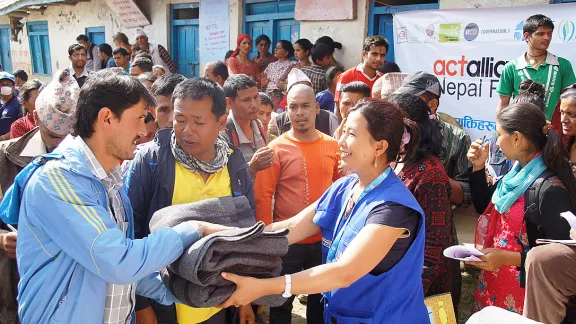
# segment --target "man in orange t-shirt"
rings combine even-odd
[[[255,195],[257,220],[270,224],[291,218],[316,201],[340,176],[338,172],[339,158],[339,147],[336,139],[315,130],[315,118],[320,108],[316,102],[313,89],[309,85],[297,84],[290,88],[287,97],[287,113],[291,121],[292,128],[270,143],[269,147],[274,151],[274,161],[271,167],[260,172],[255,182]],[[287,254],[283,259],[283,274],[290,274],[322,264],[321,235],[318,234],[291,246]],[[323,323],[323,307],[320,294],[308,295],[307,323]],[[291,314],[294,297],[291,297],[283,306],[270,308],[270,324],[291,323]],[[274,197],[274,207],[272,202]]]
[[[335,109],[335,113],[340,121],[342,120],[342,116],[340,116],[339,105],[342,86],[353,81],[360,81],[368,85],[371,89],[378,78],[382,76],[382,74],[379,70],[386,60],[386,55],[389,47],[389,43],[387,39],[381,36],[370,36],[365,39],[362,52],[363,62],[357,66],[342,73],[338,78],[334,100],[338,109]]]

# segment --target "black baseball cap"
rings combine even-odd
[[[422,95],[426,92],[430,92],[440,98],[442,90],[440,83],[437,77],[429,73],[422,71],[409,74],[404,80],[400,88],[399,88],[393,93],[409,93],[418,96]]]

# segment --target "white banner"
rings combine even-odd
[[[201,0],[199,16],[200,22],[200,39],[201,37],[200,56],[203,64],[213,61],[222,60],[229,49],[229,0]]]
[[[425,71],[435,75],[439,78],[443,91],[440,101],[439,111],[447,113],[457,119],[474,140],[484,135],[488,135],[495,131],[495,113],[499,97],[496,91],[500,74],[506,62],[520,57],[527,49],[522,30],[524,20],[531,15],[538,14],[546,15],[554,21],[555,28],[549,52],[567,59],[576,66],[576,4],[559,4],[538,6],[488,9],[413,11],[394,15],[395,38],[394,38],[396,62],[404,72]]]

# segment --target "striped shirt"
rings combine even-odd
[[[103,183],[109,200],[108,211],[111,217],[118,225],[119,229],[126,233],[129,224],[126,221],[124,208],[119,190],[121,189],[123,184],[122,179],[121,166],[114,167],[109,174],[107,174],[90,149],[80,137],[75,138],[80,144],[80,151],[92,173]],[[134,309],[135,303],[135,292],[136,284],[118,285],[108,283],[106,297],[103,323],[108,324],[129,324],[131,321],[131,315]]]
[[[315,93],[316,94],[326,89],[327,87],[325,79],[325,70],[321,66],[314,64],[298,68],[310,79]]]

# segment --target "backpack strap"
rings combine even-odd
[[[87,55],[88,58],[93,60],[94,59],[93,54],[93,49],[96,45],[93,43],[91,43],[87,52],[88,52]]]
[[[267,139],[266,132],[265,132],[263,124],[259,121],[257,121],[258,127],[262,137],[263,138],[265,143],[267,143]]]
[[[22,170],[16,177],[12,186],[7,191],[0,204],[0,217],[5,224],[17,224],[18,222],[22,193],[28,182],[35,172],[39,168],[48,162],[49,160],[61,158],[61,153],[50,153],[45,155],[37,157]]]
[[[320,109],[320,113],[316,115],[315,122],[315,128],[321,132],[327,135],[331,136],[334,134],[330,134],[330,114],[328,111]]]
[[[290,129],[289,120],[287,114],[284,112],[279,114],[276,117],[276,121],[277,123],[279,136],[286,132]]]
[[[548,178],[555,176],[555,173],[549,169],[543,171],[524,194],[524,201],[525,211],[523,219],[523,223],[528,220],[531,223],[536,225],[535,231],[528,226],[527,227],[527,231],[529,243],[528,250],[524,245],[522,242],[521,237],[515,236],[516,241],[521,247],[521,266],[516,268],[520,271],[520,287],[525,288],[526,281],[525,260],[529,249],[533,247],[530,243],[540,237],[543,237],[544,231],[542,223],[542,212],[541,208],[542,198],[541,191]]]
[[[524,220],[528,220],[533,223],[537,225],[537,232],[535,238],[542,237],[543,232],[543,228],[541,218],[542,213],[541,206],[542,199],[541,194],[542,188],[547,179],[556,175],[551,169],[546,169],[534,182],[526,192],[524,196],[525,213]]]

